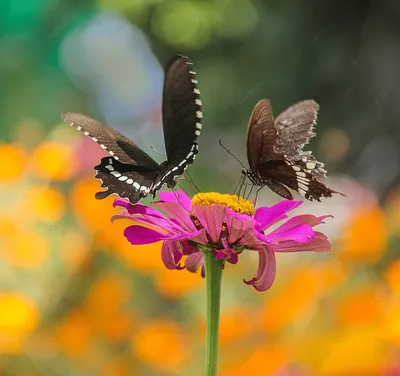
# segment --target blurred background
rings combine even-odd
[[[0,375],[48,376],[203,375],[205,328],[204,279],[184,271],[167,271],[161,263],[160,244],[132,247],[123,236],[124,222],[111,223],[112,199],[96,201],[93,194],[101,188],[91,169],[104,154],[100,148],[60,121],[60,111],[82,112],[114,126],[157,159],[162,160],[149,146],[163,152],[161,117],[163,67],[176,52],[188,55],[194,63],[203,100],[204,122],[199,154],[189,171],[200,189],[231,193],[239,178],[241,166],[218,145],[218,137],[241,159],[245,161],[245,131],[253,107],[260,98],[270,98],[276,115],[297,101],[313,97],[321,106],[316,138],[310,143],[316,157],[326,163],[329,172],[327,184],[349,196],[327,199],[320,203],[304,203],[297,213],[332,214],[336,217],[321,228],[333,242],[332,254],[278,254],[277,280],[270,290],[261,294],[241,282],[252,277],[258,264],[251,254],[244,254],[238,266],[227,265],[224,276],[220,359],[220,376],[314,376],[361,376],[400,375],[400,181],[399,128],[400,5],[396,0],[370,1],[228,0],[200,1],[178,0],[2,0],[0,8]],[[281,199],[266,188],[259,199],[259,205],[270,205]]]

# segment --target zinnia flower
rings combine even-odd
[[[128,218],[136,223],[125,228],[124,235],[132,245],[142,245],[162,241],[162,260],[168,269],[186,269],[194,273],[201,267],[204,276],[204,259],[203,252],[210,252],[217,258],[233,264],[238,262],[240,254],[246,250],[257,252],[259,256],[259,263],[256,275],[250,280],[245,282],[259,291],[264,291],[270,288],[275,278],[276,265],[275,252],[293,252],[308,251],[325,252],[330,251],[330,244],[326,236],[320,232],[314,230],[315,226],[321,224],[327,216],[319,217],[309,214],[296,216],[288,219],[287,213],[301,205],[302,201],[282,201],[270,207],[261,207],[256,210],[251,202],[238,196],[215,193],[199,193],[191,199],[182,191],[173,192],[160,192],[160,201],[153,203],[157,209],[141,204],[132,205],[125,199],[116,199],[113,206],[121,206],[126,209],[124,214],[114,216],[113,219]],[[272,231],[271,226],[282,220],[287,220]],[[183,256],[187,256],[183,265],[179,264]]]

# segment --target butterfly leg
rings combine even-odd
[[[263,189],[263,186],[262,186],[258,188],[256,192],[255,200],[254,201],[254,205],[256,205],[258,197],[259,192]]]

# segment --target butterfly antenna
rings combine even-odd
[[[223,145],[225,144],[223,144],[221,139],[219,139],[219,143],[222,148],[226,151],[240,163],[244,169],[247,169],[245,165],[231,152],[232,151]]]
[[[179,196],[174,188],[172,188],[172,192],[173,192],[176,198],[178,203],[182,206],[183,209],[184,207],[181,202]],[[179,187],[184,191],[183,187],[178,183]]]
[[[190,175],[188,171],[185,171],[185,175],[188,181],[190,186],[191,186],[193,193],[197,193],[201,191],[200,190],[198,186],[194,183],[194,181]],[[197,192],[195,191],[196,189],[197,191]]]
[[[154,152],[159,155],[164,156],[162,157],[166,158],[165,154],[164,154],[160,152],[156,149],[155,148],[155,147],[151,145],[152,146],[150,146],[153,151]]]

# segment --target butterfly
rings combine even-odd
[[[163,129],[167,160],[159,164],[153,159],[136,144],[112,128],[87,116],[78,113],[66,112],[62,114],[64,121],[89,137],[103,149],[108,152],[109,156],[103,157],[98,165],[94,167],[96,173],[95,177],[103,181],[101,186],[107,190],[95,193],[96,199],[103,199],[112,194],[128,199],[131,203],[135,204],[141,199],[150,195],[154,197],[157,191],[165,184],[171,189],[177,184],[175,179],[184,173],[187,167],[193,163],[198,151],[197,139],[201,132],[203,115],[199,89],[192,63],[187,56],[177,55],[171,60],[166,69],[163,91],[162,114]]]
[[[256,104],[250,118],[247,133],[247,155],[250,168],[243,171],[253,185],[262,187],[267,186],[274,192],[286,199],[292,200],[293,196],[288,188],[296,191],[310,201],[316,200],[320,201],[320,197],[330,197],[335,193],[345,195],[329,188],[317,179],[317,175],[327,176],[323,164],[314,158],[311,151],[303,151],[304,145],[308,143],[310,139],[316,135],[313,130],[317,120],[319,105],[313,100],[304,100],[293,105],[284,111],[274,120],[271,104],[266,98]]]

